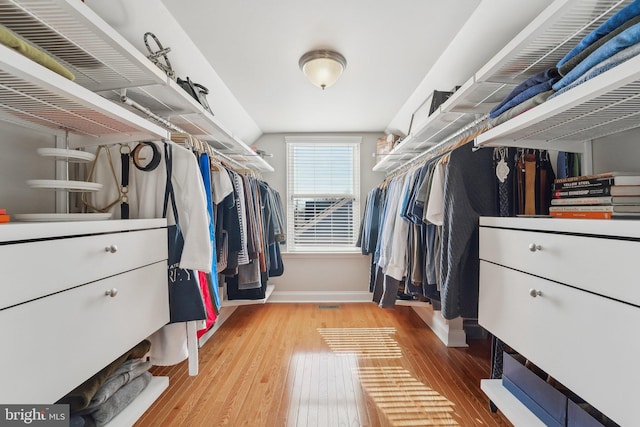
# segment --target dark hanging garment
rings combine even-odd
[[[492,168],[493,154],[490,150],[472,151],[472,144],[468,144],[452,151],[446,171],[444,194],[444,219],[442,229],[440,286],[441,290],[442,314],[445,319],[453,319],[459,316],[476,319],[478,308],[479,265],[478,248],[479,227],[479,216],[495,216],[497,212],[496,191],[494,175]]]
[[[498,208],[499,216],[504,217],[516,216],[516,209],[514,203],[514,179],[516,172],[515,156],[517,151],[514,148],[500,147],[494,149],[494,153],[493,160],[497,186],[498,200]]]
[[[538,169],[536,187],[537,199],[537,213],[540,215],[548,215],[552,197],[552,189],[555,176],[547,150],[540,150],[538,154]]]

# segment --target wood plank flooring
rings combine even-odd
[[[170,376],[170,386],[138,422],[135,426],[253,426],[301,427],[368,426],[510,426],[503,415],[490,413],[487,399],[479,387],[480,379],[489,377],[489,340],[471,340],[467,349],[447,349],[410,307],[397,307],[392,310],[384,310],[371,303],[358,304],[340,304],[338,309],[321,308],[316,304],[271,304],[240,307],[200,350],[200,375],[188,377],[186,361],[173,367],[153,367],[153,374]]]

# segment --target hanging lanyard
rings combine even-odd
[[[121,219],[129,219],[128,187],[129,183],[129,171],[131,148],[127,145],[122,144],[120,147],[121,165],[122,163],[121,174],[121,184],[120,191],[121,195],[120,199],[121,203]]]

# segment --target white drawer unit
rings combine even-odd
[[[166,220],[160,220],[108,221],[87,224],[50,224],[43,238],[38,238],[43,224],[10,224],[0,239],[0,254],[3,274],[0,316],[0,341],[4,343],[0,358],[0,403],[53,403],[168,322],[167,260]]]
[[[77,286],[92,281],[160,261],[167,258],[166,239],[166,229],[145,230],[93,235],[81,237],[61,237],[53,239],[31,241],[20,244],[7,244],[0,247],[0,269],[3,273],[3,281],[11,286],[9,292],[0,293],[0,309]],[[26,262],[15,262],[22,259]]]
[[[640,325],[640,294],[633,273],[640,252],[639,225],[634,221],[614,221],[496,218],[480,218],[480,288],[478,320],[480,324],[620,425],[633,425],[638,421],[635,407],[638,396],[637,382],[640,378],[640,366],[637,362],[640,351],[640,345],[633,335],[636,325]]]
[[[637,284],[637,262],[640,251],[640,241],[623,240],[602,236],[590,237],[523,230],[515,230],[481,227],[480,232],[480,257],[485,260],[583,289],[606,296],[640,305],[640,288]]]

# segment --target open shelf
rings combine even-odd
[[[248,305],[265,304],[269,298],[272,294],[275,288],[275,285],[268,285],[265,294],[265,298],[261,299],[253,300],[222,300],[221,307],[230,307]]]
[[[414,118],[414,130],[374,166],[373,171],[390,171],[431,150],[435,150],[449,138],[487,113],[507,96],[515,86],[533,75],[552,67],[580,40],[628,3],[623,0],[556,0],[537,17],[483,67],[466,81],[461,87],[428,118],[421,120]],[[575,137],[563,145],[544,142],[542,136],[534,141],[517,142],[504,138],[490,138],[494,145],[508,145],[532,148],[543,148],[572,151],[582,151],[585,145]],[[619,122],[614,125],[602,127],[601,135],[627,129],[632,125],[626,122]],[[597,137],[586,124],[577,121],[575,125],[586,127],[585,136]],[[485,141],[485,133],[478,139]]]
[[[48,110],[65,110],[81,122],[84,109],[91,108],[82,103],[82,98],[90,98],[100,114],[112,110],[96,100],[95,92],[110,100],[106,104],[117,104],[114,114],[107,114],[111,120],[122,118],[123,124],[119,127],[101,118],[95,120],[100,124],[112,127],[108,129],[95,129],[86,124],[76,129],[73,118],[63,119],[61,123],[51,122],[49,117],[32,117],[31,111],[25,114],[12,108],[2,108],[2,113],[8,113],[7,120],[20,124],[31,123],[53,127],[57,126],[84,135],[103,137],[99,140],[77,142],[74,146],[130,141],[168,138],[168,132],[150,121],[152,132],[140,132],[140,126],[146,129],[147,115],[138,111],[121,105],[120,94],[126,88],[126,95],[159,116],[184,129],[198,138],[208,142],[224,154],[250,168],[262,171],[273,171],[273,167],[221,124],[196,101],[86,5],[76,0],[0,0],[0,22],[13,31],[48,53],[70,70],[77,77],[74,82],[67,82],[63,91],[77,92],[68,86],[80,86],[86,90],[72,96],[72,100],[85,108],[77,108],[45,93],[42,99],[52,99]],[[109,133],[119,132],[129,136],[118,141],[104,137]],[[42,82],[19,74],[18,76],[38,89]],[[25,83],[5,80],[7,89],[10,93],[16,84]],[[14,77],[12,71],[6,69],[7,75],[2,80]],[[4,49],[1,56],[6,64]],[[48,91],[52,85],[44,85]]]
[[[36,63],[4,45],[0,45],[0,115],[4,120],[24,125],[31,124],[56,131],[63,129],[70,131],[70,144],[73,148],[81,146],[94,145],[149,139],[168,138],[168,131],[115,104]]]
[[[510,392],[504,388],[500,379],[485,379],[481,381],[480,388],[499,409],[505,416],[509,420],[516,426],[539,427],[545,427],[544,423]]]
[[[581,151],[584,142],[634,128],[640,127],[640,57],[635,57],[620,65],[490,130],[479,136],[476,142],[476,146],[523,146],[572,151]]]

